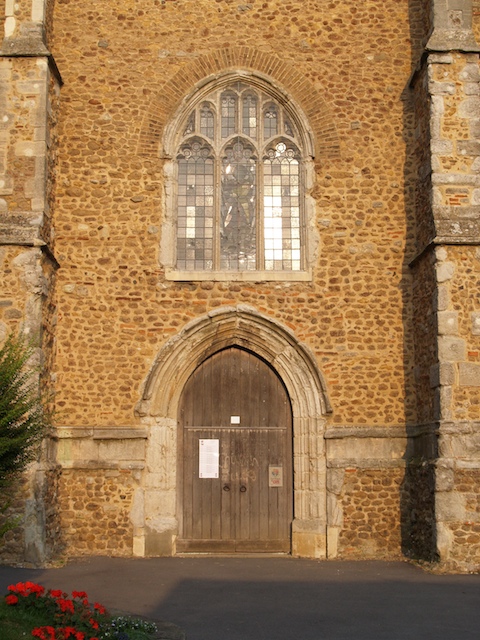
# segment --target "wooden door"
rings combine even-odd
[[[292,416],[289,398],[279,377],[265,362],[248,352],[237,348],[228,348],[214,355],[201,364],[187,382],[181,397],[179,416],[179,465],[181,480],[178,510],[182,514],[177,551],[245,552],[289,552],[292,515]],[[207,470],[200,464],[200,449],[205,446],[218,447],[218,463]],[[218,477],[199,477],[203,475],[215,475],[215,469]]]

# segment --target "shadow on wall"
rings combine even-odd
[[[429,561],[437,561],[435,513],[435,463],[437,456],[437,439],[434,419],[433,392],[430,386],[430,368],[437,358],[435,316],[433,309],[435,290],[435,271],[431,257],[420,254],[424,246],[424,239],[432,233],[429,139],[429,104],[419,68],[421,59],[430,30],[430,1],[409,0],[409,18],[412,56],[411,63],[411,75],[402,95],[404,112],[403,136],[406,147],[406,159],[404,169],[404,190],[406,221],[406,242],[403,269],[402,293],[403,301],[405,396],[405,411],[408,441],[405,474],[401,489],[401,523],[402,551],[406,556]]]

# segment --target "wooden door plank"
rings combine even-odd
[[[200,365],[185,386],[180,403],[179,420],[179,465],[183,468],[180,497],[178,503],[182,515],[178,545],[178,550],[232,550],[232,545],[240,551],[258,551],[288,552],[290,548],[290,527],[293,513],[291,467],[292,446],[291,441],[291,408],[284,386],[272,369],[256,356],[237,348],[230,348],[216,354]],[[219,479],[200,479],[198,473],[198,442],[201,437],[219,439],[221,457]],[[284,476],[284,487],[269,488],[269,468],[271,464],[282,465]],[[239,416],[240,424],[231,424],[231,416]],[[222,491],[228,483],[231,491]],[[239,491],[242,486],[246,488],[245,492]]]
[[[290,553],[290,544],[288,540],[282,539],[276,540],[270,539],[272,540],[235,540],[235,551],[238,553],[253,553],[258,552],[267,553],[265,552],[274,553]]]
[[[190,553],[194,552],[205,553],[235,553],[235,540],[223,540],[185,539],[177,540],[176,548],[177,552],[181,552]]]
[[[221,476],[221,504],[220,515],[221,525],[220,538],[226,540],[230,540],[234,538],[234,528],[232,520],[232,516],[235,508],[234,503],[235,501],[234,490],[232,486],[231,443],[232,434],[231,430],[225,429],[219,430],[221,441],[221,461],[220,470]]]

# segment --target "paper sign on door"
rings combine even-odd
[[[219,478],[219,439],[199,439],[199,478]]]
[[[283,466],[275,466],[269,465],[269,487],[283,487]]]

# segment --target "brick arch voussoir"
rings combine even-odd
[[[298,72],[291,63],[282,60],[273,54],[246,47],[230,47],[206,54],[190,62],[160,87],[145,113],[139,134],[138,153],[143,156],[158,157],[164,128],[180,106],[185,97],[191,95],[193,88],[202,86],[217,74],[235,70],[257,73],[267,77],[289,94],[303,110],[311,128],[315,142],[315,156],[319,159],[334,159],[340,157],[341,153],[340,141],[330,107],[314,85],[305,76],[299,76]]]

